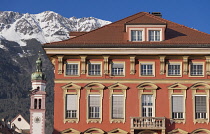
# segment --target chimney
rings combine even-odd
[[[162,18],[162,16],[161,12],[152,12],[151,14],[158,17]]]

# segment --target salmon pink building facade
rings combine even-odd
[[[209,109],[210,71],[210,35],[167,20],[162,18],[160,13],[151,13],[141,12],[128,17],[90,32],[80,34],[76,37],[63,41],[46,44],[43,46],[55,69],[54,104],[54,134],[60,133],[64,134],[73,133],[81,133],[88,134],[92,133],[110,134],[114,133],[131,134],[196,134],[210,134],[210,128],[209,121],[210,113]]]

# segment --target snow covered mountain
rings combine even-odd
[[[0,12],[0,40],[5,40],[17,42],[21,46],[26,46],[26,40],[35,39],[39,41],[41,43],[45,43],[64,40],[69,38],[69,32],[74,31],[89,31],[108,24],[112,22],[106,21],[92,17],[76,18],[77,17],[66,18],[62,16],[57,13],[51,11],[47,11],[37,14],[22,14],[17,12],[7,11],[2,11],[4,12]]]

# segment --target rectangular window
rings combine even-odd
[[[66,95],[66,118],[77,118],[77,112],[78,102],[77,95],[75,94],[70,94]]]
[[[181,68],[180,64],[170,63],[168,65],[168,75],[171,76],[177,76],[181,75]]]
[[[152,117],[153,115],[153,96],[151,95],[142,95],[142,117]]]
[[[115,119],[120,119],[124,118],[124,111],[123,113],[124,109],[124,96],[122,95],[112,95],[112,118]]]
[[[202,76],[203,74],[203,64],[199,63],[192,63],[191,66],[191,71],[190,69],[191,73],[191,76]]]
[[[160,31],[158,30],[149,30],[149,41],[160,41]]]
[[[112,76],[120,76],[124,75],[124,64],[122,63],[112,63]]]
[[[97,118],[95,119],[100,118],[100,103],[101,103],[100,99],[100,95],[89,95],[89,117],[90,119]]]
[[[172,118],[177,119],[183,119],[184,118],[183,113],[184,113],[184,109],[182,108],[184,108],[184,104],[182,103],[184,103],[183,98],[183,96],[172,96]]]
[[[195,96],[195,118],[198,119],[206,119],[207,117],[207,107],[206,96]]]
[[[153,64],[141,64],[141,74],[142,76],[153,75]]]
[[[78,64],[68,63],[66,65],[66,75],[78,75]]]
[[[101,75],[101,64],[91,63],[89,64],[87,65],[89,65],[88,68],[88,75],[96,76]]]
[[[138,30],[131,30],[131,41],[142,41],[142,31]]]

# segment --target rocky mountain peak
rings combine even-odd
[[[64,17],[59,14],[52,11],[47,11],[37,14],[31,14],[27,13],[23,14],[17,12],[7,11],[2,11],[4,12],[0,12],[0,39],[5,39],[7,40],[16,42],[22,46],[25,46],[26,44],[24,40],[36,39],[37,40],[41,43],[45,43],[64,40],[69,38],[69,32],[72,31],[90,31],[97,28],[108,24],[112,22],[106,21],[92,17],[88,17],[78,18],[74,17],[68,18]]]

